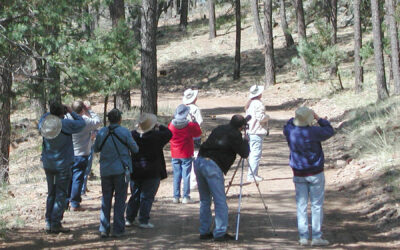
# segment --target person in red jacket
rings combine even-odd
[[[194,147],[193,138],[201,136],[202,132],[198,123],[196,122],[190,122],[186,119],[190,110],[188,106],[182,104],[177,107],[174,116],[174,118],[168,126],[168,128],[172,133],[172,137],[170,141],[170,146],[174,178],[173,183],[173,194],[174,196],[173,203],[180,203],[181,193],[181,181],[183,178],[183,196],[182,203],[186,204],[191,202],[190,193],[190,174],[192,166]]]

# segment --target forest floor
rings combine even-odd
[[[193,204],[172,204],[172,171],[168,146],[165,153],[169,178],[162,181],[151,212],[151,222],[155,225],[154,229],[127,228],[125,237],[101,239],[98,232],[101,202],[100,181],[98,177],[98,160],[94,161],[93,167],[96,177],[89,180],[88,185],[89,192],[83,197],[82,206],[87,210],[83,212],[65,212],[63,224],[73,230],[68,234],[49,235],[44,232],[44,215],[47,186],[39,163],[40,147],[40,137],[31,136],[11,151],[11,182],[6,195],[10,208],[8,213],[0,216],[14,222],[14,226],[1,233],[0,248],[17,249],[41,249],[45,248],[64,249],[90,249],[95,248],[118,249],[294,249],[310,248],[298,246],[295,195],[291,169],[288,165],[289,152],[282,130],[283,125],[293,115],[296,108],[302,105],[310,106],[321,116],[329,116],[338,132],[334,137],[323,144],[326,154],[326,193],[324,209],[325,218],[323,227],[324,237],[331,242],[328,249],[394,249],[400,247],[400,232],[398,224],[397,202],[389,209],[385,204],[387,195],[379,185],[379,173],[376,162],[365,159],[346,160],[348,139],[342,129],[346,113],[359,102],[348,89],[342,93],[343,98],[332,98],[332,90],[329,83],[320,82],[306,86],[296,79],[296,70],[290,64],[290,59],[296,51],[283,49],[283,35],[276,29],[275,45],[277,50],[278,84],[265,89],[262,100],[271,119],[270,123],[271,133],[264,141],[263,152],[259,173],[264,179],[259,185],[263,197],[268,207],[268,213],[264,208],[261,198],[254,183],[244,183],[241,210],[239,240],[222,243],[199,240],[199,199],[197,190],[192,191]],[[161,39],[158,47],[159,69],[167,72],[160,76],[159,111],[168,116],[180,102],[184,88],[195,87],[200,89],[198,104],[202,111],[204,120],[203,131],[207,134],[217,125],[227,123],[233,114],[243,113],[243,107],[247,99],[247,91],[252,84],[259,83],[263,73],[263,56],[251,24],[246,22],[242,32],[242,78],[238,81],[232,81],[234,42],[234,29],[225,26],[215,40],[209,41],[206,28],[196,30],[183,37],[173,25],[160,29]],[[228,195],[229,219],[229,232],[235,234],[241,174],[238,170]],[[95,112],[101,113],[103,105],[100,96],[91,98]],[[339,39],[349,47],[349,30],[344,28],[340,30]],[[225,178],[226,187],[237,165],[237,160]],[[133,104],[140,105],[137,90],[132,92]],[[20,121],[29,114],[13,114],[13,121]],[[396,219],[382,221],[377,218],[389,214]],[[374,94],[364,92],[365,98],[375,98]],[[352,102],[347,106],[341,104],[346,99],[347,103]],[[267,220],[270,215],[273,225]]]

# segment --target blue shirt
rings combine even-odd
[[[122,162],[129,167],[130,172],[132,172],[132,163],[131,159],[130,152],[136,153],[140,150],[136,143],[133,139],[131,133],[127,128],[123,127],[118,124],[112,124],[109,126],[117,136],[113,136],[111,135],[107,137],[109,131],[108,127],[103,127],[98,133],[93,147],[95,152],[100,152],[100,175],[103,176],[118,175],[124,173],[125,170]],[[116,137],[118,136],[122,141],[122,142]],[[115,144],[118,148],[116,150]],[[103,144],[102,148],[99,147]],[[112,138],[114,138],[114,143],[112,139]],[[126,145],[122,144],[125,143]]]
[[[319,171],[323,169],[324,165],[324,154],[322,149],[321,142],[330,138],[334,133],[334,131],[328,120],[319,118],[318,122],[320,126],[294,126],[292,117],[284,127],[284,134],[286,137],[290,151],[290,166],[296,171],[304,173]]]
[[[49,139],[43,138],[42,155],[41,159],[43,163],[43,167],[49,169],[62,169],[66,167],[70,167],[74,161],[74,154],[72,138],[72,134],[80,132],[85,126],[85,122],[81,116],[74,112],[72,112],[71,115],[74,120],[60,118],[62,123],[62,127],[61,131],[59,135],[53,139]],[[44,118],[51,113],[45,113],[41,118],[38,126],[40,130]]]

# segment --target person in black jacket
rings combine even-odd
[[[157,123],[157,118],[154,114],[144,113],[139,118],[138,130],[132,131],[132,135],[139,147],[139,152],[132,154],[133,170],[131,177],[130,187],[131,189],[131,196],[128,203],[126,213],[126,226],[136,225],[142,228],[154,228],[153,224],[149,222],[151,208],[161,180],[167,178],[166,165],[163,152],[163,147],[168,143],[172,136],[171,132],[168,128]],[[139,212],[139,221],[134,220]]]
[[[194,164],[200,198],[200,239],[210,239],[214,238],[215,241],[222,241],[235,239],[226,232],[228,227],[228,208],[226,200],[224,181],[224,177],[235,160],[237,153],[243,158],[247,158],[249,154],[249,147],[248,140],[242,138],[241,131],[245,129],[247,123],[244,117],[240,115],[234,115],[231,119],[229,124],[219,126],[214,129],[206,141],[201,145],[198,156]],[[213,198],[215,210],[215,230],[211,232],[212,217],[211,208],[211,197]]]

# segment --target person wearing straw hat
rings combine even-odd
[[[65,210],[67,206],[67,194],[71,176],[71,167],[74,162],[74,151],[73,147],[72,134],[77,133],[83,130],[85,126],[85,122],[81,116],[71,110],[71,108],[65,106],[60,103],[52,103],[50,106],[50,113],[46,113],[40,119],[38,127],[43,139],[42,152],[41,159],[46,176],[48,191],[45,216],[47,233],[65,233],[71,230],[62,226],[61,222]],[[69,113],[73,119],[64,119],[65,113]]]
[[[312,238],[311,245],[316,246],[329,245],[328,241],[322,238],[322,232],[324,192],[325,181],[324,172],[324,154],[322,149],[321,142],[326,140],[334,135],[334,130],[328,120],[320,118],[316,113],[307,107],[300,107],[295,112],[295,117],[290,119],[284,127],[283,131],[289,146],[290,152],[290,162],[289,164],[293,171],[294,176],[293,181],[295,185],[296,194],[297,218],[300,245],[308,245],[309,241],[309,229],[307,212],[308,200],[310,199],[311,205],[312,227]],[[312,126],[314,118],[320,126]]]
[[[262,147],[265,136],[269,134],[268,126],[269,116],[265,112],[265,107],[261,100],[264,87],[258,85],[254,85],[250,88],[249,99],[245,107],[246,116],[250,115],[251,117],[248,123],[248,129],[247,133],[249,137],[250,150],[249,159],[249,167],[247,177],[247,181],[252,182],[255,180],[258,182],[264,179],[258,175],[259,164],[261,159],[262,153]]]
[[[86,127],[80,132],[72,135],[73,142],[74,148],[74,163],[72,167],[71,166],[72,176],[71,181],[69,189],[68,201],[70,204],[70,211],[85,211],[85,209],[80,206],[82,200],[81,195],[82,188],[84,181],[85,174],[89,161],[89,156],[91,152],[92,145],[91,140],[91,133],[95,130],[101,125],[101,121],[98,115],[89,108],[81,101],[74,101],[71,106],[74,111],[80,115],[85,121]]]
[[[132,167],[131,152],[137,153],[139,149],[130,132],[127,128],[121,126],[122,118],[122,112],[115,108],[106,114],[111,125],[101,128],[98,133],[93,147],[95,152],[100,152],[100,169],[102,196],[102,202],[100,220],[100,225],[99,229],[101,238],[105,238],[109,236],[111,227],[111,223],[110,218],[113,196],[115,196],[114,201],[114,209],[113,228],[112,237],[122,237],[125,232],[125,219],[124,215],[126,206],[127,190],[129,179],[132,172]]]
[[[155,226],[149,222],[152,205],[161,180],[167,178],[166,165],[163,152],[164,146],[168,143],[172,136],[171,131],[165,126],[158,124],[156,115],[148,113],[143,113],[139,118],[137,130],[132,131],[132,135],[139,147],[139,152],[132,154],[133,170],[131,177],[130,187],[131,191],[131,196],[128,202],[126,212],[126,221],[125,225],[128,227],[134,225],[149,229]],[[135,220],[139,212],[138,222]]]
[[[189,121],[196,122],[201,126],[203,120],[200,109],[199,108],[196,104],[198,94],[198,90],[193,90],[190,88],[186,90],[185,90],[182,101],[183,101],[183,104],[187,105],[190,109],[189,113],[187,118]],[[197,186],[196,178],[193,166],[190,175],[190,189],[192,190],[196,188]],[[194,157],[197,157],[198,151],[200,147],[201,141],[201,137],[195,137],[194,139],[193,137],[194,145]]]
[[[193,138],[201,136],[202,132],[198,123],[196,122],[190,122],[187,118],[189,111],[189,107],[183,104],[180,104],[175,111],[174,118],[167,127],[172,133],[172,137],[170,141],[170,146],[173,169],[174,180],[173,181],[173,203],[179,203],[181,196],[181,182],[183,179],[183,195],[182,204],[191,203],[192,201],[190,197],[190,174],[192,166],[194,147]]]

